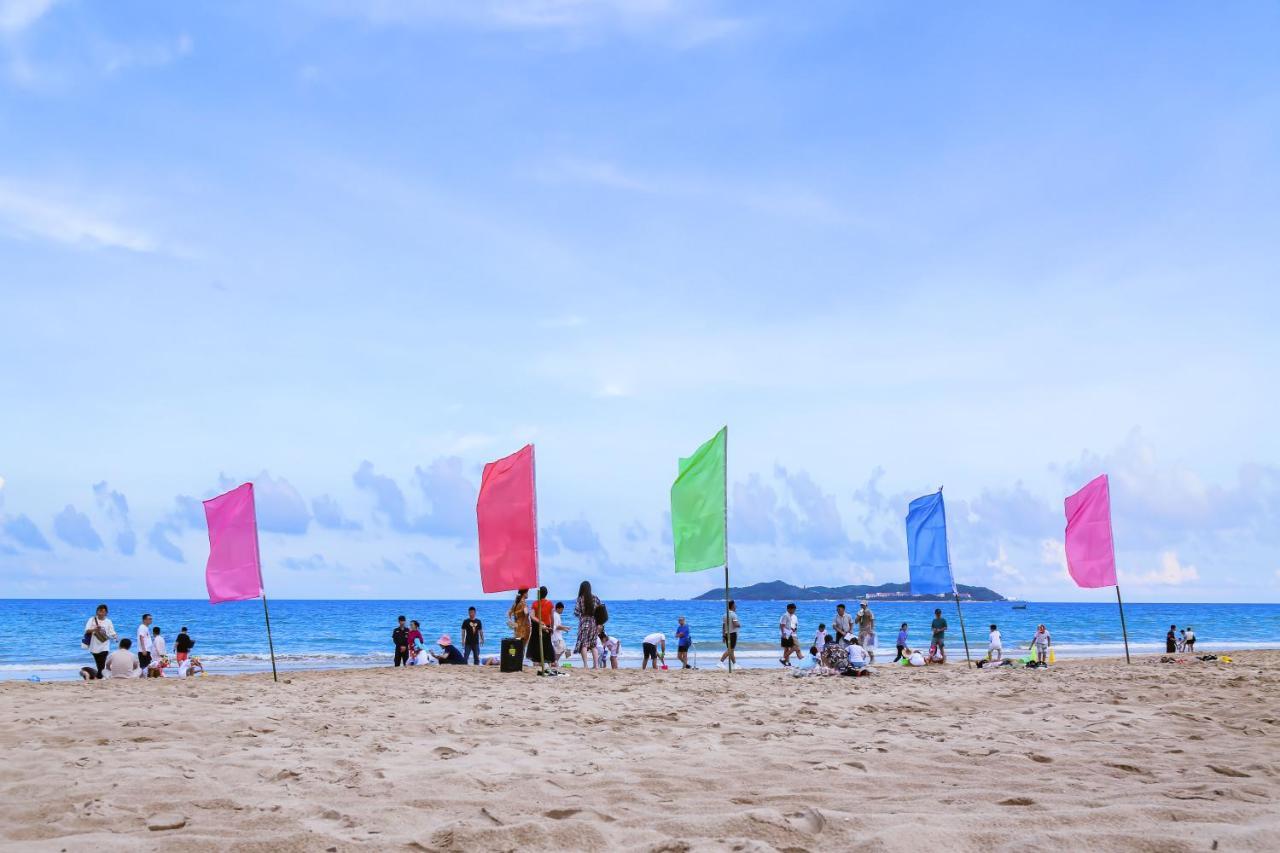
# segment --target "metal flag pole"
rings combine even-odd
[[[1126,656],[1126,662],[1131,663],[1129,647],[1122,600],[1118,582],[1115,587],[1120,616]]]
[[[946,529],[947,561],[948,570],[951,580],[954,600],[956,605],[962,633],[962,639],[965,649],[967,666],[972,669],[972,663],[963,614],[957,587],[954,577],[954,572],[950,560],[949,525]],[[939,486],[939,495],[944,487]]]
[[[255,548],[259,573],[260,592],[264,608],[264,615],[272,664],[273,680],[278,683],[278,676],[269,616],[268,604],[264,586],[261,575],[260,538],[258,531],[256,516],[256,495],[255,493],[254,519],[255,541]]]
[[[730,634],[732,626],[730,618],[729,599],[730,592],[729,577],[728,530],[728,510],[727,471],[728,456],[727,452],[728,434],[726,425],[724,429],[725,434],[723,475],[724,479],[724,561],[725,595],[724,637],[728,658],[728,672],[733,673],[734,655],[732,647]]]

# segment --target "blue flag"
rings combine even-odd
[[[941,491],[911,501],[906,521],[910,585],[912,594],[953,594],[955,590],[949,559],[946,531],[945,508]]]

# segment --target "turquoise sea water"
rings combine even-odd
[[[507,635],[505,598],[473,601],[422,601],[282,600],[269,603],[278,665],[284,670],[391,665],[390,633],[399,614],[421,621],[428,643],[446,631],[456,639],[468,606],[475,606],[486,627],[485,654],[496,653],[500,639]],[[172,650],[174,638],[184,624],[197,641],[196,651],[213,674],[258,671],[271,668],[260,600],[211,606],[204,600],[109,600],[110,614],[121,637],[134,635],[142,612],[151,612]],[[92,616],[96,600],[0,600],[0,678],[73,678],[91,657],[79,646],[85,620]],[[968,603],[963,606],[970,644],[976,656],[985,655],[988,625],[999,623],[1007,650],[1027,643],[1041,621],[1049,627],[1061,658],[1124,654],[1117,608],[1113,603],[1029,603],[1026,610],[1014,610],[1009,603]],[[1280,647],[1280,605],[1274,604],[1125,604],[1131,651],[1136,654],[1162,653],[1168,625],[1194,626],[1200,651]],[[688,617],[700,666],[713,666],[719,654],[722,601],[608,601],[610,630],[623,644],[623,666],[638,666],[641,638],[650,631],[663,630],[673,648],[677,615]],[[738,660],[746,666],[778,666],[777,623],[786,602],[739,602],[741,629]],[[891,658],[899,623],[908,621],[911,644],[927,645],[933,603],[874,603],[880,650]],[[807,650],[819,621],[831,624],[836,602],[798,602],[802,644]],[[951,627],[947,640],[954,654],[963,652],[955,605],[942,606]],[[573,601],[564,599],[570,615]],[[566,623],[577,628],[571,614]]]

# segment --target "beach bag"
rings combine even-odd
[[[505,638],[501,641],[500,658],[500,672],[521,672],[523,667],[523,642],[515,638]]]

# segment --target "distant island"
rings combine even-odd
[[[866,585],[850,585],[834,587],[818,586],[800,587],[778,580],[771,582],[758,583],[750,586],[729,589],[729,598],[747,601],[764,601],[863,600],[910,602],[946,601],[952,600],[950,595],[913,595],[907,583],[887,583],[876,586]],[[987,587],[961,585],[956,586],[962,601],[1002,602],[1009,600]],[[697,596],[692,600],[723,600],[726,591],[721,587]]]

